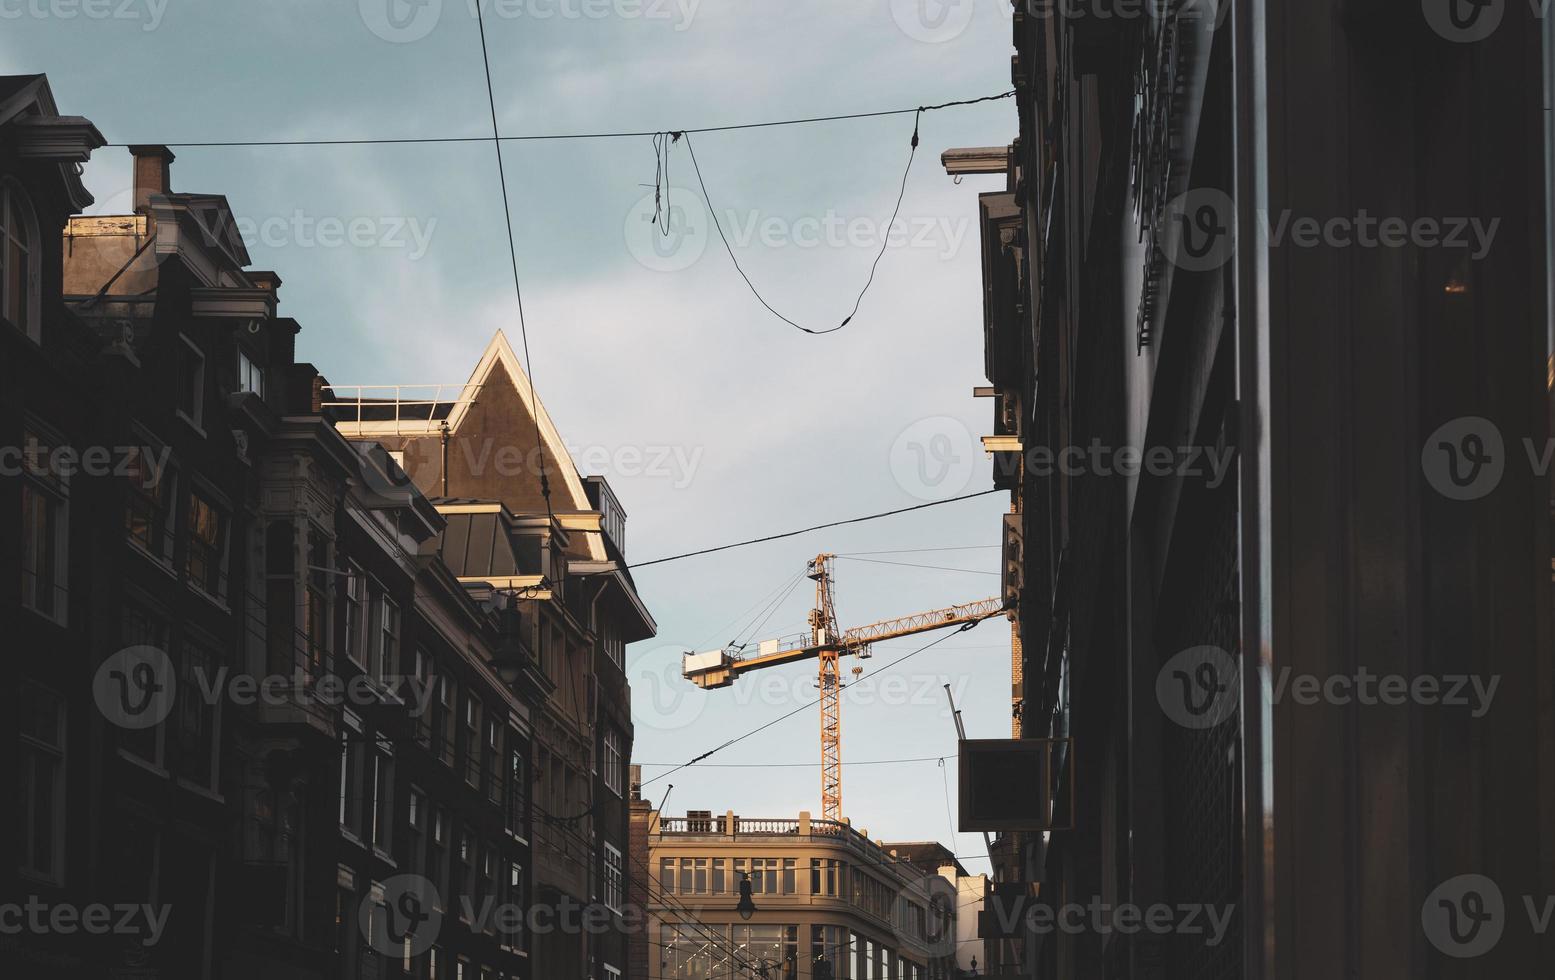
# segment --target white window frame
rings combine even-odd
[[[619,797],[624,797],[625,763],[623,748],[624,740],[619,730],[612,726],[607,726],[604,735],[604,765],[603,780],[607,788]]]
[[[398,653],[402,637],[402,618],[400,606],[385,590],[379,593],[377,600],[369,668],[369,673],[376,682],[387,683],[391,667],[390,663],[391,655]]]
[[[602,900],[609,909],[619,915],[623,913],[625,886],[624,865],[621,851],[608,842],[604,842],[602,869]]]
[[[371,612],[366,573],[356,562],[347,562],[344,593],[344,599],[347,609],[345,632],[346,657],[366,672],[364,648],[371,618]]]
[[[265,397],[265,374],[264,369],[259,362],[248,356],[247,352],[240,347],[237,352],[238,360],[238,391],[255,393],[262,401]]]
[[[41,293],[42,237],[35,210],[28,195],[16,179],[0,179],[0,318],[10,322],[34,343],[41,344]],[[15,323],[10,316],[11,298],[6,291],[5,283],[10,272],[6,267],[6,258],[13,242],[23,252],[26,267],[22,288],[26,306],[26,323]]]

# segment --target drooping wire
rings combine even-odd
[[[887,233],[883,235],[880,249],[872,262],[867,280],[859,292],[851,310],[837,326],[820,329],[805,327],[781,313],[767,301],[740,265],[719,220],[696,156],[690,133],[685,134],[686,145],[709,214],[736,271],[760,304],[781,321],[807,334],[822,335],[839,331],[848,325],[857,314],[865,296],[873,284],[878,267],[889,245],[889,230],[895,226],[904,199],[907,182],[920,142],[919,126],[924,107],[920,107],[915,114],[909,154],[902,176],[897,199],[890,220],[886,225]]]
[[[492,142],[495,149],[517,307],[524,360],[524,369],[529,387],[531,416],[534,426],[538,472],[541,493],[549,518],[554,521],[551,503],[551,494],[545,463],[540,424],[540,405],[536,392],[525,319],[510,204],[502,155],[502,143],[497,116],[489,57],[481,10],[482,4],[476,3],[476,12],[492,127]]]
[[[672,208],[670,200],[671,185],[669,172],[670,152],[674,144],[678,142],[683,134],[678,132],[670,133],[654,133],[653,144],[655,156],[654,209],[653,223],[660,229],[661,235],[667,237],[671,232]]]

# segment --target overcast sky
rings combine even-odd
[[[656,239],[651,219],[656,156],[648,137],[511,143],[504,148],[538,391],[585,472],[604,472],[628,509],[627,556],[637,561],[990,487],[990,468],[974,440],[991,429],[991,404],[970,394],[983,380],[977,193],[1002,189],[1002,177],[950,181],[938,160],[947,147],[1006,144],[1016,134],[1013,100],[926,114],[899,224],[857,318],[841,333],[808,337],[766,313],[743,284],[709,223],[683,143],[670,151],[672,236]],[[382,0],[0,0],[0,74],[46,72],[63,113],[89,116],[112,142],[480,136],[490,129],[477,29],[468,0],[402,2],[391,21]],[[652,131],[909,107],[994,94],[1009,88],[1010,20],[1004,0],[786,0],[516,0],[490,6],[486,23],[503,134]],[[496,328],[519,340],[492,145],[176,149],[173,189],[227,195],[257,266],[282,275],[282,311],[303,324],[297,352],[337,384],[462,383]],[[974,549],[866,557],[968,570],[963,572],[839,560],[837,600],[844,627],[996,594],[1001,494],[859,526],[643,569],[636,576],[661,635],[629,649],[639,763],[679,763],[815,698],[813,666],[787,668],[705,695],[679,679],[680,652],[717,647],[736,636],[739,615],[798,573],[818,551],[853,553],[939,548]],[[695,136],[694,145],[718,215],[744,268],[773,307],[806,326],[831,327],[847,313],[868,274],[900,183],[913,123],[911,115]],[[942,778],[955,793],[955,734],[941,685],[954,685],[972,738],[1009,736],[1009,626],[994,619],[874,678],[878,668],[940,634],[880,646],[844,702],[844,762],[947,757],[945,762],[845,766],[844,811],[877,838],[949,840]],[[655,802],[674,783],[667,810],[706,809],[772,818],[819,811],[817,709],[809,708],[708,760],[720,764],[803,764],[766,770],[694,767],[646,788]],[[129,155],[108,147],[89,164],[85,179],[106,214],[128,210]],[[805,579],[752,638],[802,630],[814,591]],[[958,854],[981,854],[980,836],[958,838]]]

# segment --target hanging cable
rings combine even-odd
[[[1001,576],[1002,572],[984,570],[932,565],[867,558],[844,555],[836,555],[840,559],[845,558],[852,561],[881,565],[919,569],[959,572],[971,574]]]
[[[822,335],[839,331],[848,325],[857,313],[865,296],[872,285],[880,262],[883,258],[890,239],[889,230],[895,226],[905,195],[907,180],[920,143],[919,126],[924,107],[920,107],[915,114],[909,154],[902,176],[897,199],[890,219],[886,225],[887,234],[883,235],[880,249],[871,265],[868,277],[856,298],[851,310],[837,326],[820,329],[805,327],[776,310],[763,296],[740,265],[719,220],[696,156],[690,134],[685,135],[687,149],[709,214],[736,271],[760,304],[780,320],[796,329],[811,335]]]
[[[524,369],[529,388],[531,414],[534,425],[538,471],[541,494],[544,501],[548,517],[554,522],[548,478],[545,465],[544,452],[539,422],[540,406],[535,389],[516,253],[516,245],[502,155],[502,140],[499,129],[489,57],[480,4],[476,3],[476,9],[478,26],[492,127],[492,142],[496,152],[496,156],[518,314],[524,359]]]

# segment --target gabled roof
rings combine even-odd
[[[80,117],[61,117],[45,74],[0,76],[0,129],[11,128],[4,138],[19,145],[21,156],[57,161],[58,173],[72,207],[82,211],[94,201],[81,180],[79,164],[88,158],[92,150],[106,144],[102,135],[90,121]]]

